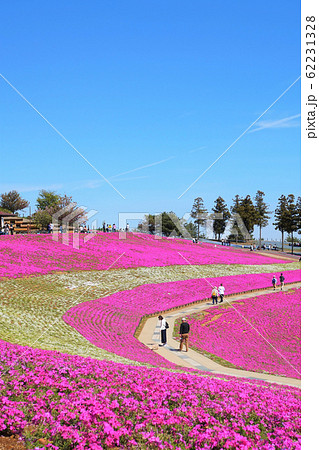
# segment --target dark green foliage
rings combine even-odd
[[[262,232],[262,228],[268,225],[268,220],[270,216],[269,206],[265,203],[264,199],[265,193],[259,190],[258,190],[255,197],[255,204],[256,220],[256,224],[259,228],[260,232],[259,237],[259,246],[261,249]]]
[[[213,224],[213,228],[214,234],[218,236],[218,240],[220,240],[220,235],[224,233],[226,228],[227,222],[229,219],[231,214],[230,213],[224,200],[220,195],[215,201],[215,205],[212,209],[212,211],[216,214],[223,214],[223,218],[221,219],[215,219]]]
[[[45,210],[46,208],[50,208],[55,207],[59,204],[60,200],[60,196],[53,191],[44,190],[42,189],[39,193],[36,206],[38,210]]]
[[[275,221],[273,224],[282,234],[282,249],[283,251],[284,232],[291,234],[292,250],[293,254],[293,241],[294,243],[293,233],[301,230],[301,199],[299,196],[296,203],[294,194],[289,194],[287,197],[283,195],[278,199],[278,203],[277,207],[275,211]]]
[[[194,202],[191,213],[191,217],[195,219],[194,222],[197,226],[197,238],[199,238],[200,230],[200,226],[204,225],[206,223],[207,217],[207,210],[204,205],[203,199],[201,197],[197,197],[194,201]]]

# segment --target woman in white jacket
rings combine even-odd
[[[158,318],[160,322],[161,340],[162,346],[165,346],[167,342],[167,328],[166,324],[167,324],[165,317],[164,319],[163,316],[159,315]]]

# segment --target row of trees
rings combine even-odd
[[[184,227],[191,237],[196,237],[197,226],[192,222],[187,223],[186,221],[182,219],[177,217],[176,213],[172,212],[164,212],[156,215],[150,214],[146,215],[143,221],[138,226],[138,230],[146,232],[152,234],[156,234],[159,232],[164,236],[177,236],[179,237],[184,235],[180,225]]]
[[[85,211],[81,208],[78,207],[76,202],[74,202],[71,196],[61,195],[54,191],[46,190],[41,190],[36,201],[36,206],[37,210],[35,212],[30,218],[42,229],[47,229],[48,225],[53,222],[53,215],[63,210],[66,210],[59,217],[60,223],[66,216],[70,216],[70,223],[81,221],[85,222],[86,218]],[[29,202],[21,197],[21,195],[16,191],[14,190],[7,193],[1,194],[0,206],[3,211],[10,212],[14,214],[18,211],[25,209],[29,206]]]
[[[259,243],[261,247],[262,229],[268,225],[271,214],[269,206],[265,201],[265,193],[258,190],[254,198],[249,195],[242,197],[236,195],[229,209],[225,201],[220,195],[216,200],[209,213],[201,197],[195,198],[191,213],[194,222],[187,222],[180,219],[172,212],[164,212],[159,215],[147,215],[139,228],[147,231],[152,234],[156,233],[156,224],[161,223],[161,231],[166,237],[174,233],[177,237],[183,234],[181,228],[176,225],[180,221],[192,237],[200,238],[200,229],[209,219],[213,219],[213,230],[215,238],[220,239],[229,224],[232,231],[226,238],[237,241],[246,239],[239,224],[235,219],[236,215],[240,217],[251,238],[255,226],[259,227]],[[68,215],[72,218],[70,222],[86,221],[85,211],[77,206],[71,196],[61,195],[53,191],[41,190],[36,201],[36,211],[32,216],[33,221],[41,228],[47,228],[48,224],[52,222],[52,216],[62,210],[67,210],[59,217],[60,221]],[[284,241],[284,232],[290,234],[293,250],[294,238],[294,233],[300,233],[301,227],[301,197],[296,198],[292,193],[287,196],[283,195],[278,199],[278,204],[275,210],[273,226],[282,233],[282,249]],[[0,195],[0,208],[5,211],[15,213],[29,206],[29,202],[21,197],[18,191],[14,190]]]
[[[166,212],[156,215],[146,215],[143,221],[138,227],[139,229],[155,235],[160,231],[165,236],[181,236],[185,234],[180,226],[184,227],[191,237],[206,237],[205,234],[201,234],[201,227],[206,225],[210,219],[212,225],[212,229],[216,239],[220,240],[222,235],[229,229],[229,233],[227,239],[238,241],[242,241],[251,238],[256,225],[259,230],[259,245],[261,248],[262,234],[262,229],[268,225],[272,213],[269,208],[269,206],[265,201],[265,195],[263,191],[258,190],[253,199],[248,195],[244,197],[236,195],[229,209],[224,199],[220,195],[215,201],[210,213],[205,206],[202,197],[195,198],[191,213],[194,222],[188,222],[184,219],[179,219],[174,212]],[[293,252],[294,235],[295,231],[300,233],[301,225],[301,197],[296,198],[292,193],[287,196],[282,195],[278,200],[278,204],[274,214],[274,223],[275,229],[279,230],[282,234],[282,250],[284,245],[284,232],[289,233],[292,244],[292,250]],[[243,234],[240,224],[241,220],[249,236]],[[156,228],[160,225],[160,229]]]
[[[262,229],[268,225],[272,213],[264,199],[266,193],[258,190],[253,200],[248,194],[246,197],[235,196],[232,207],[228,208],[223,198],[219,196],[215,201],[212,210],[214,214],[222,214],[222,218],[215,220],[213,224],[213,230],[216,236],[220,241],[220,237],[225,231],[230,219],[236,214],[240,216],[249,234],[252,235],[255,226],[259,227],[259,244],[261,247],[262,233]],[[292,248],[294,239],[293,233],[301,231],[301,197],[296,198],[292,193],[287,196],[283,195],[278,199],[278,203],[274,214],[275,220],[273,224],[276,230],[279,230],[282,234],[282,248],[283,250],[284,236],[285,231],[291,235],[292,243]],[[203,226],[210,217],[214,217],[209,214],[201,197],[197,197],[194,201],[191,214],[197,227],[197,238],[200,234],[200,226]],[[232,227],[233,233],[228,236],[228,239],[243,240],[244,238],[238,223],[233,222]]]
[[[291,235],[292,251],[293,254],[294,242],[294,233],[296,232],[301,233],[301,197],[298,197],[296,201],[294,194],[289,194],[287,197],[283,195],[278,199],[278,203],[277,207],[275,211],[275,222],[272,224],[275,225],[275,229],[280,231],[282,234],[282,246],[283,248],[284,235],[284,231]]]

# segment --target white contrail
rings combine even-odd
[[[301,113],[296,115],[290,116],[282,119],[276,120],[262,121],[258,123],[256,128],[250,130],[249,133],[251,133],[267,129],[285,128],[292,127],[298,125],[294,120],[301,117]]]
[[[175,156],[172,156],[166,159],[155,162],[142,166],[129,170],[113,176],[111,177],[112,179],[131,173],[147,168],[164,163],[175,158]]]

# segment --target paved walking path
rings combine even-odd
[[[274,257],[272,258],[277,259],[275,258],[283,260],[285,259],[291,261],[299,261],[300,256],[298,255],[290,254],[283,252],[274,251],[270,250],[266,251],[258,251],[257,255],[258,254],[263,256]]]
[[[172,336],[176,319],[192,313],[198,312],[213,307],[210,301],[206,300],[201,304],[185,306],[186,308],[170,311],[166,314],[162,314],[168,320],[170,328],[167,331],[167,344],[164,348],[159,346],[157,353],[169,361],[178,365],[189,368],[195,368],[200,370],[218,374],[223,374],[251,379],[255,379],[287,385],[301,387],[301,380],[297,379],[243,370],[225,367],[217,363],[205,356],[191,349],[187,352],[184,350],[179,352],[179,342]],[[150,347],[160,343],[160,329],[157,317],[152,317],[146,321],[142,330],[139,336],[139,340],[147,346]],[[275,291],[271,288],[260,291],[254,291],[244,294],[240,294],[227,298],[228,302],[232,302],[238,300],[280,291],[279,287]],[[284,291],[293,288],[297,288],[301,286],[301,282],[285,285]]]

